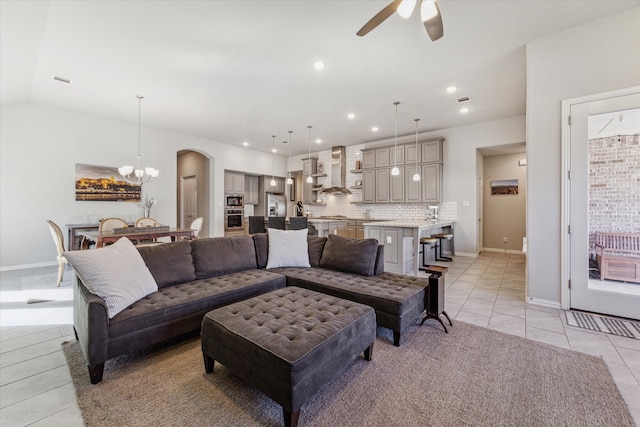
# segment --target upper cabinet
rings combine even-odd
[[[284,194],[286,185],[285,182],[285,178],[269,176],[263,176],[264,188],[265,193],[271,193]],[[271,180],[275,180],[275,185],[271,185]]]
[[[259,176],[245,175],[245,193],[244,204],[259,204]]]
[[[362,150],[363,168],[362,203],[442,203],[442,166],[443,152],[442,147],[444,138],[438,137],[412,143],[382,147],[378,147]],[[397,165],[400,172],[399,175],[394,176],[390,174],[391,168]],[[420,181],[412,181],[416,172],[420,174]]]
[[[245,190],[244,178],[244,174],[241,173],[225,171],[224,178],[224,189],[225,193],[234,194],[243,194]]]

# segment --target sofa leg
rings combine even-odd
[[[370,361],[372,360],[372,356],[373,348],[374,344],[372,343],[371,345],[364,350],[364,354],[365,360]]]
[[[401,334],[400,331],[395,331],[394,329],[393,334],[394,346],[400,347],[400,338]]]
[[[204,362],[205,368],[205,372],[208,373],[212,373],[214,369],[214,364],[215,360],[207,355],[203,353]]]
[[[96,384],[102,381],[103,377],[104,366],[104,362],[94,365],[88,365],[88,368],[91,381],[92,384]]]
[[[292,413],[283,408],[284,418],[284,423],[285,427],[297,427],[300,413],[300,410],[296,411]]]

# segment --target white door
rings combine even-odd
[[[190,176],[181,177],[181,227],[189,227],[192,221],[196,219],[198,215],[197,212],[197,177],[194,175]]]
[[[593,195],[597,186],[603,185],[595,175],[589,178],[590,158],[592,171],[600,160],[595,159],[596,153],[589,154],[588,145],[590,140],[605,139],[604,131],[619,125],[622,135],[636,134],[640,133],[640,93],[636,92],[629,94],[603,98],[570,104],[570,120],[567,153],[567,203],[568,233],[567,258],[569,263],[570,303],[571,308],[629,318],[640,319],[640,283],[589,278],[589,259],[594,257],[593,234],[601,228],[611,231],[616,229],[614,215],[605,216],[604,223],[601,214],[598,225],[598,216],[593,214],[594,204],[599,203]],[[635,217],[631,223],[632,232],[640,232],[640,221],[637,220],[639,213],[634,210],[628,214]],[[637,198],[640,187],[636,184],[625,189],[628,198]],[[602,144],[604,150],[621,150],[613,144]],[[621,173],[634,174],[634,170],[626,170]],[[609,186],[618,186],[608,178]],[[609,138],[615,138],[615,130]],[[624,227],[629,228],[628,219]],[[635,150],[640,149],[636,142]],[[616,188],[616,193],[622,189]],[[590,215],[590,200],[592,210]]]

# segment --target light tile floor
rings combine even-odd
[[[55,287],[56,266],[16,271],[0,272],[0,426],[83,426],[83,421],[61,347],[62,341],[73,340],[71,297],[71,275],[68,271],[60,288]],[[568,326],[563,310],[525,304],[525,256],[486,252],[475,258],[455,257],[452,263],[440,263],[449,267],[446,277],[446,311],[453,320],[458,320],[557,346],[598,356],[604,359],[636,422],[640,427],[640,341]],[[53,301],[25,304],[28,298],[49,299]],[[431,320],[424,324],[441,329],[437,321]]]

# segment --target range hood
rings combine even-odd
[[[346,150],[344,146],[336,146],[331,148],[331,187],[323,190],[322,193],[333,194],[352,194],[350,190],[345,187],[346,165]]]

